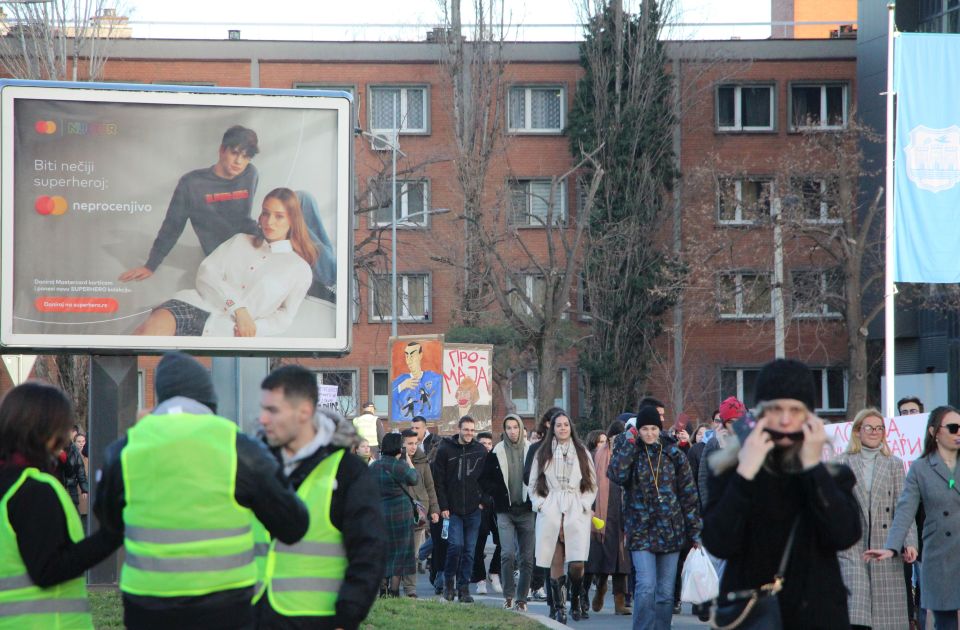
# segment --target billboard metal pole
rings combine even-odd
[[[398,335],[397,262],[397,189],[396,171],[398,144],[399,138],[398,113],[399,101],[398,103],[399,90],[393,96],[393,121],[392,166],[391,236],[392,248],[391,280],[392,286],[392,311],[391,336],[395,337]]]

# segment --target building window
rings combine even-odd
[[[517,413],[526,416],[537,414],[537,402],[539,387],[539,378],[536,370],[527,370],[516,373],[510,381],[510,396]],[[557,386],[554,392],[554,399],[552,405],[564,409],[568,409],[569,397],[569,371],[565,368],[559,370]]]
[[[590,320],[592,316],[591,306],[589,298],[589,293],[587,285],[587,279],[582,275],[580,275],[579,280],[578,297],[579,295],[579,311],[581,320]]]
[[[839,203],[839,185],[836,178],[811,178],[791,178],[791,188],[799,198],[802,204],[803,220],[810,223],[840,223],[842,220]]]
[[[425,180],[397,180],[398,201],[396,209],[397,223],[398,227],[422,227],[428,225],[429,217],[428,213],[429,205],[429,182]],[[375,209],[370,214],[370,228],[391,226],[391,212],[393,188],[393,181],[384,181],[371,185],[371,207]]]
[[[775,113],[774,87],[770,85],[722,85],[717,88],[717,128],[721,131],[770,131],[774,129]]]
[[[769,273],[743,272],[728,272],[720,275],[719,290],[720,317],[725,318],[745,318],[768,317],[772,315],[772,301],[771,282]]]
[[[564,90],[560,87],[545,87],[517,86],[509,89],[508,104],[509,131],[523,133],[560,133],[564,126]]]
[[[398,274],[397,284],[398,321],[430,321],[430,276],[426,274],[404,274]],[[370,321],[392,321],[392,305],[390,295],[392,280],[390,275],[386,274],[371,275],[370,290]]]
[[[770,179],[756,178],[721,178],[718,183],[718,219],[721,224],[752,224],[765,217],[770,216],[770,206],[772,182]]]
[[[356,414],[359,404],[357,397],[358,374],[356,370],[317,370],[317,385],[337,386],[337,402],[335,406],[336,410],[346,417],[350,417]]]
[[[960,0],[920,0],[918,10],[918,32],[935,33],[960,33]]]
[[[370,113],[370,127],[372,132],[389,138],[397,125],[401,133],[426,133],[428,129],[428,114],[427,87],[371,87],[369,107]]]
[[[791,272],[793,317],[841,317],[841,311],[838,305],[843,299],[844,288],[843,275],[839,269],[827,270],[795,270]]]
[[[741,369],[726,368],[721,369],[720,390],[720,400],[724,400],[732,395],[746,404],[751,404],[755,400],[756,382],[759,373],[759,369]]]
[[[509,219],[509,225],[541,227],[545,226],[550,208],[552,180],[546,179],[513,180],[509,185],[510,202]],[[566,222],[567,206],[566,181],[560,180],[556,187],[553,210],[554,224],[562,225]]]
[[[521,286],[512,286],[509,295],[509,301],[514,312],[531,317],[533,313],[528,301],[537,307],[542,310],[545,299],[545,295],[546,287],[544,277],[538,274],[519,274],[517,279]],[[526,297],[525,301],[522,296]]]
[[[385,414],[388,408],[389,400],[389,372],[385,369],[379,369],[373,368],[370,373],[370,400],[372,400],[379,414]]]
[[[144,409],[146,405],[145,396],[145,376],[143,370],[138,370],[137,375],[137,394],[138,398],[137,403],[138,409]]]
[[[844,128],[847,124],[848,108],[848,92],[846,84],[793,84],[790,89],[791,125],[792,129],[837,129]]]
[[[813,368],[815,387],[815,397],[817,405],[816,412],[825,413],[841,413],[846,411],[847,391],[847,371],[843,368]]]

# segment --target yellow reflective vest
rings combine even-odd
[[[126,556],[121,572],[120,589],[125,593],[155,597],[196,596],[254,585],[256,577],[252,528],[253,512],[235,502],[237,465],[236,442],[238,427],[228,420],[213,415],[172,414],[146,416],[128,431],[128,443],[120,453],[126,504],[123,512]]]
[[[0,500],[0,629],[7,630],[92,630],[93,626],[87,598],[86,586],[82,576],[48,588],[40,588],[31,581],[19,552],[16,536],[9,518],[8,503],[28,478],[49,485],[56,493],[66,518],[68,534],[73,543],[83,539],[83,530],[79,516],[67,492],[55,478],[34,468],[27,468]]]
[[[297,493],[309,508],[310,526],[303,539],[292,545],[287,545],[275,539],[270,543],[263,567],[264,573],[259,579],[262,585],[254,598],[254,602],[266,595],[273,610],[284,616],[334,616],[339,589],[346,574],[347,559],[340,530],[336,529],[330,521],[330,510],[337,472],[346,451],[340,449],[323,459],[299,486]],[[264,536],[258,536],[258,543],[265,545],[265,530],[260,529]]]

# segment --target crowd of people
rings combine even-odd
[[[960,410],[941,405],[929,413],[922,455],[907,468],[887,447],[885,417],[872,407],[855,414],[847,451],[830,459],[825,422],[815,415],[816,387],[810,368],[790,359],[766,364],[757,376],[754,408],[728,397],[713,414],[712,423],[695,426],[685,416],[665,430],[666,406],[652,397],[582,439],[571,416],[561,408],[548,409],[531,432],[515,413],[505,416],[499,441],[467,414],[459,419],[456,435],[438,437],[420,415],[401,431],[386,432],[372,405],[351,422],[318,405],[316,375],[294,364],[275,369],[261,384],[260,435],[247,437],[230,420],[217,416],[217,398],[207,369],[186,354],[168,353],[158,364],[155,379],[157,405],[106,450],[92,508],[100,527],[86,538],[81,516],[88,492],[85,436],[73,422],[71,403],[59,389],[36,381],[17,386],[0,403],[0,549],[0,627],[92,627],[82,574],[121,547],[125,550],[120,582],[126,628],[358,628],[377,597],[417,597],[417,573],[427,571],[441,601],[469,603],[489,588],[502,596],[504,609],[527,613],[530,599],[546,599],[551,618],[566,625],[602,611],[609,588],[613,593],[613,614],[631,616],[634,629],[667,630],[680,605],[680,570],[691,551],[710,560],[720,581],[716,600],[695,603],[694,613],[718,628],[872,629],[921,627],[929,614],[937,630],[957,630],[960,596],[949,573],[960,537],[960,487],[956,484],[960,431]],[[921,400],[906,397],[898,405],[899,415],[924,412]],[[496,549],[487,565],[488,536]]]

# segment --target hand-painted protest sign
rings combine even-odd
[[[443,335],[424,335],[390,338],[390,382],[389,415],[391,422],[412,420],[415,416],[422,416],[429,422],[439,421],[442,415],[443,377],[441,373],[443,364]]]
[[[492,427],[492,391],[493,387],[492,358],[493,347],[488,345],[458,344],[446,343],[444,347],[443,364],[443,419],[441,431],[450,432],[455,430],[460,416],[469,415],[475,419],[477,431],[488,430]]]

